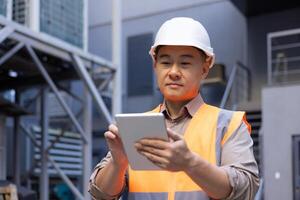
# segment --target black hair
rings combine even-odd
[[[205,61],[208,56],[203,50],[196,47],[192,47],[198,50],[204,61]],[[157,57],[157,56],[160,49],[164,46],[166,45],[159,45],[155,48],[154,53],[154,57],[156,61]]]

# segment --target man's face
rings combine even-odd
[[[198,94],[201,80],[205,79],[209,70],[209,65],[212,59],[205,59],[203,54],[197,49],[193,47],[187,46],[162,46],[159,50],[157,54],[155,64],[154,62],[155,67],[154,67],[157,78],[157,82],[160,90],[166,100],[177,102],[190,100]]]

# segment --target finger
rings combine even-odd
[[[117,136],[119,137],[119,132],[117,126],[113,124],[110,124],[108,128],[108,130],[112,132]]]
[[[176,141],[184,139],[183,138],[183,137],[175,132],[168,128],[167,127],[167,132],[169,137],[173,140]]]
[[[140,145],[145,146],[154,147],[160,149],[164,149],[168,148],[169,143],[165,141],[157,139],[142,139],[140,140],[136,143],[142,144]]]
[[[107,139],[111,139],[112,140],[116,138],[116,135],[110,131],[106,131],[104,134],[105,138]]]
[[[149,160],[155,164],[159,166],[164,166],[168,164],[166,163],[169,163],[167,159],[157,156],[148,152],[141,151],[140,153],[139,151],[140,154],[144,156]]]
[[[137,150],[137,151],[150,153],[157,156],[164,158],[166,158],[170,157],[168,151],[155,148],[147,146],[140,145],[138,142],[136,145],[135,143],[135,146]]]

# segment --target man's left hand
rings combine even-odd
[[[165,170],[172,171],[185,171],[190,165],[193,160],[194,154],[189,149],[183,137],[170,129],[167,129],[168,135],[169,137],[169,141],[159,140],[161,139],[149,139],[147,138],[139,140],[135,145],[137,151],[148,159],[156,165]]]

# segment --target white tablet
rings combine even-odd
[[[145,157],[138,153],[134,146],[135,142],[143,138],[160,138],[166,140],[168,140],[167,132],[166,127],[164,116],[162,113],[132,113],[130,114],[119,114],[115,115],[117,126],[119,130],[119,134],[123,143],[125,151],[127,155],[129,162],[130,167],[134,170],[162,170],[155,165]]]

